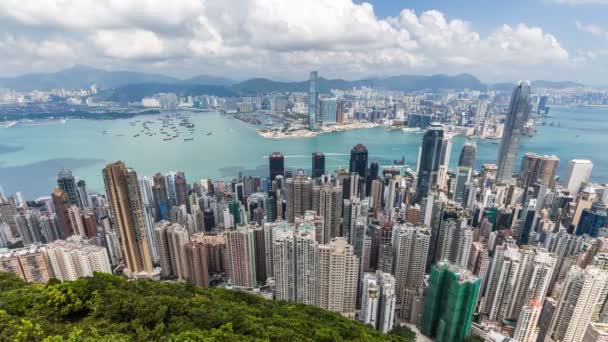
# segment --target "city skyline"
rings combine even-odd
[[[139,1],[127,1],[120,8],[108,2],[63,2],[56,5],[6,1],[0,7],[0,26],[7,34],[1,39],[6,69],[0,69],[0,76],[11,76],[33,72],[51,72],[85,61],[92,66],[117,70],[148,71],[182,77],[204,74],[240,79],[265,76],[282,80],[300,79],[294,70],[317,70],[328,77],[351,79],[403,74],[472,73],[488,83],[511,81],[527,76],[532,79],[569,80],[595,85],[606,84],[596,71],[606,69],[607,30],[599,14],[606,6],[605,1],[542,0],[495,3],[488,7],[475,1],[456,5],[447,1],[414,1],[405,5],[395,1],[353,2],[349,0],[336,1],[292,2],[233,1],[219,5],[187,0],[179,0],[166,7]],[[231,18],[220,19],[223,11],[230,11]],[[521,11],[510,11],[509,6],[516,7]]]

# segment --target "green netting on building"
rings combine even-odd
[[[424,314],[420,331],[427,336],[435,338],[437,342],[462,342],[469,334],[481,280],[473,276],[467,271],[445,262],[441,262],[433,266],[431,274],[429,287],[425,303]]]

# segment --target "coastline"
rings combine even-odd
[[[381,125],[377,123],[367,122],[354,122],[345,124],[332,126],[320,126],[319,130],[311,131],[305,128],[300,128],[283,132],[280,128],[265,130],[267,129],[257,129],[256,132],[261,136],[268,139],[293,139],[310,138],[315,137],[321,134],[338,132],[354,130],[376,128],[381,127]]]

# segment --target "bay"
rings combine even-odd
[[[161,135],[150,136],[140,133],[143,121],[154,121],[149,126],[152,132],[158,132],[161,126],[158,115],[116,120],[68,120],[65,124],[21,125],[9,128],[0,128],[0,185],[8,195],[21,190],[28,199],[48,195],[56,185],[56,175],[60,168],[70,168],[75,176],[86,181],[90,191],[103,191],[102,169],[109,161],[122,160],[141,175],[151,175],[156,172],[184,171],[189,182],[207,178],[228,180],[234,178],[239,174],[268,176],[267,156],[274,151],[282,152],[285,156],[286,169],[294,170],[301,168],[309,170],[311,166],[311,154],[318,151],[326,154],[326,169],[348,168],[350,149],[359,142],[368,148],[370,161],[376,161],[385,166],[393,165],[393,160],[404,158],[407,165],[414,169],[422,136],[420,132],[387,131],[383,128],[357,130],[324,134],[312,138],[273,140],[259,136],[254,127],[216,112],[191,113],[190,120],[195,126],[194,134],[179,125],[180,137],[164,142]],[[551,109],[552,117],[546,119],[547,125],[539,125],[537,136],[523,139],[520,156],[527,152],[556,155],[561,158],[559,174],[565,175],[568,160],[576,158],[589,158],[595,163],[592,179],[599,182],[608,182],[608,155],[605,151],[608,146],[608,107],[563,107]],[[477,168],[483,163],[495,163],[499,141],[478,141]],[[456,164],[462,146],[467,139],[463,137],[454,137],[451,158],[452,166]],[[136,120],[141,121],[134,125],[129,124]]]

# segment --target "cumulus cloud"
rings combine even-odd
[[[568,51],[562,47],[556,37],[540,28],[524,24],[499,26],[485,37],[475,31],[474,24],[460,19],[448,19],[444,13],[434,10],[418,13],[406,8],[394,17],[379,18],[370,3],[355,4],[350,0],[319,0],[297,1],[271,0],[178,0],[166,1],[144,0],[2,0],[0,4],[0,28],[15,36],[22,35],[21,43],[12,45],[17,50],[51,66],[57,65],[62,58],[61,54],[73,54],[82,63],[97,65],[118,65],[137,69],[162,68],[164,72],[187,74],[202,73],[221,73],[238,78],[256,75],[299,79],[310,69],[319,69],[324,75],[350,78],[363,76],[415,72],[472,72],[481,76],[495,74],[497,69],[505,73],[520,72],[520,65],[567,64],[569,57]]]
[[[608,31],[597,25],[593,24],[586,24],[579,22],[581,21],[576,21],[576,26],[579,31],[585,32],[597,37],[603,37],[608,38]]]

